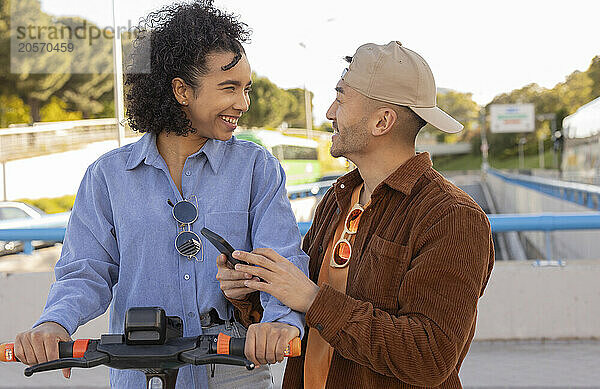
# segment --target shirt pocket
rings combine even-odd
[[[207,228],[221,236],[236,250],[249,250],[249,213],[242,211],[228,211],[226,212],[216,212],[205,214],[205,224]],[[207,242],[212,250],[214,250],[215,256],[219,254],[216,248],[209,242]]]
[[[383,309],[395,310],[399,307],[397,302],[399,287],[402,279],[407,269],[410,260],[408,247],[385,239],[377,235],[373,235],[370,240],[364,252],[363,258],[360,263],[354,285],[355,294],[359,299],[371,302],[375,307]]]
[[[249,233],[248,229],[249,223],[249,213],[242,211],[229,211],[225,212],[214,212],[205,214],[205,226],[222,237],[236,250],[248,251],[250,246],[248,237]],[[208,260],[206,269],[207,275],[212,282],[219,283],[216,279],[217,270],[216,263],[216,259],[220,252],[203,236],[199,234],[204,243],[205,256]]]

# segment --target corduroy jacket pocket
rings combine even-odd
[[[366,247],[361,259],[359,268],[357,272],[353,289],[355,296],[362,300],[370,301],[375,307],[387,310],[393,310],[397,309],[397,302],[400,283],[407,269],[410,260],[408,247],[385,239],[377,235],[372,235],[371,239]]]

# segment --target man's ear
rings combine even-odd
[[[172,80],[172,90],[176,99],[181,105],[186,106],[189,104],[191,95],[191,88],[187,85],[183,79],[177,77]]]
[[[383,107],[378,109],[373,113],[375,122],[375,126],[371,130],[373,136],[379,136],[384,135],[390,132],[394,126],[398,119],[398,116],[394,109],[390,107]]]

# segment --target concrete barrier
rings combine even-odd
[[[497,261],[484,295],[479,301],[479,311],[475,340],[551,339],[600,338],[600,282],[600,260],[570,260],[565,267],[535,267],[531,262],[519,261]]]
[[[54,279],[54,272],[45,272],[41,273],[24,273],[18,274],[0,273],[0,312],[2,312],[0,322],[0,343],[12,341],[18,333],[29,329],[38,319],[45,305],[50,286]],[[80,327],[73,336],[74,339],[83,338],[98,338],[100,334],[108,333],[108,312]]]
[[[479,301],[479,312],[475,340],[487,340],[600,338],[600,273],[600,261],[588,260],[569,261],[565,267],[535,267],[529,262],[498,261],[484,295]],[[53,273],[26,273],[9,275],[0,272],[0,310],[2,317],[0,324],[0,342],[13,340],[16,334],[29,328],[38,318],[43,308],[49,288],[53,280]],[[73,338],[94,338],[108,331],[108,314],[106,313],[98,318],[79,328]]]

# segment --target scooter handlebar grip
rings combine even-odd
[[[245,338],[233,338],[221,333],[218,337],[218,341],[217,354],[227,354],[245,357]],[[301,339],[297,337],[290,341],[284,351],[284,357],[295,357],[301,355]]]

